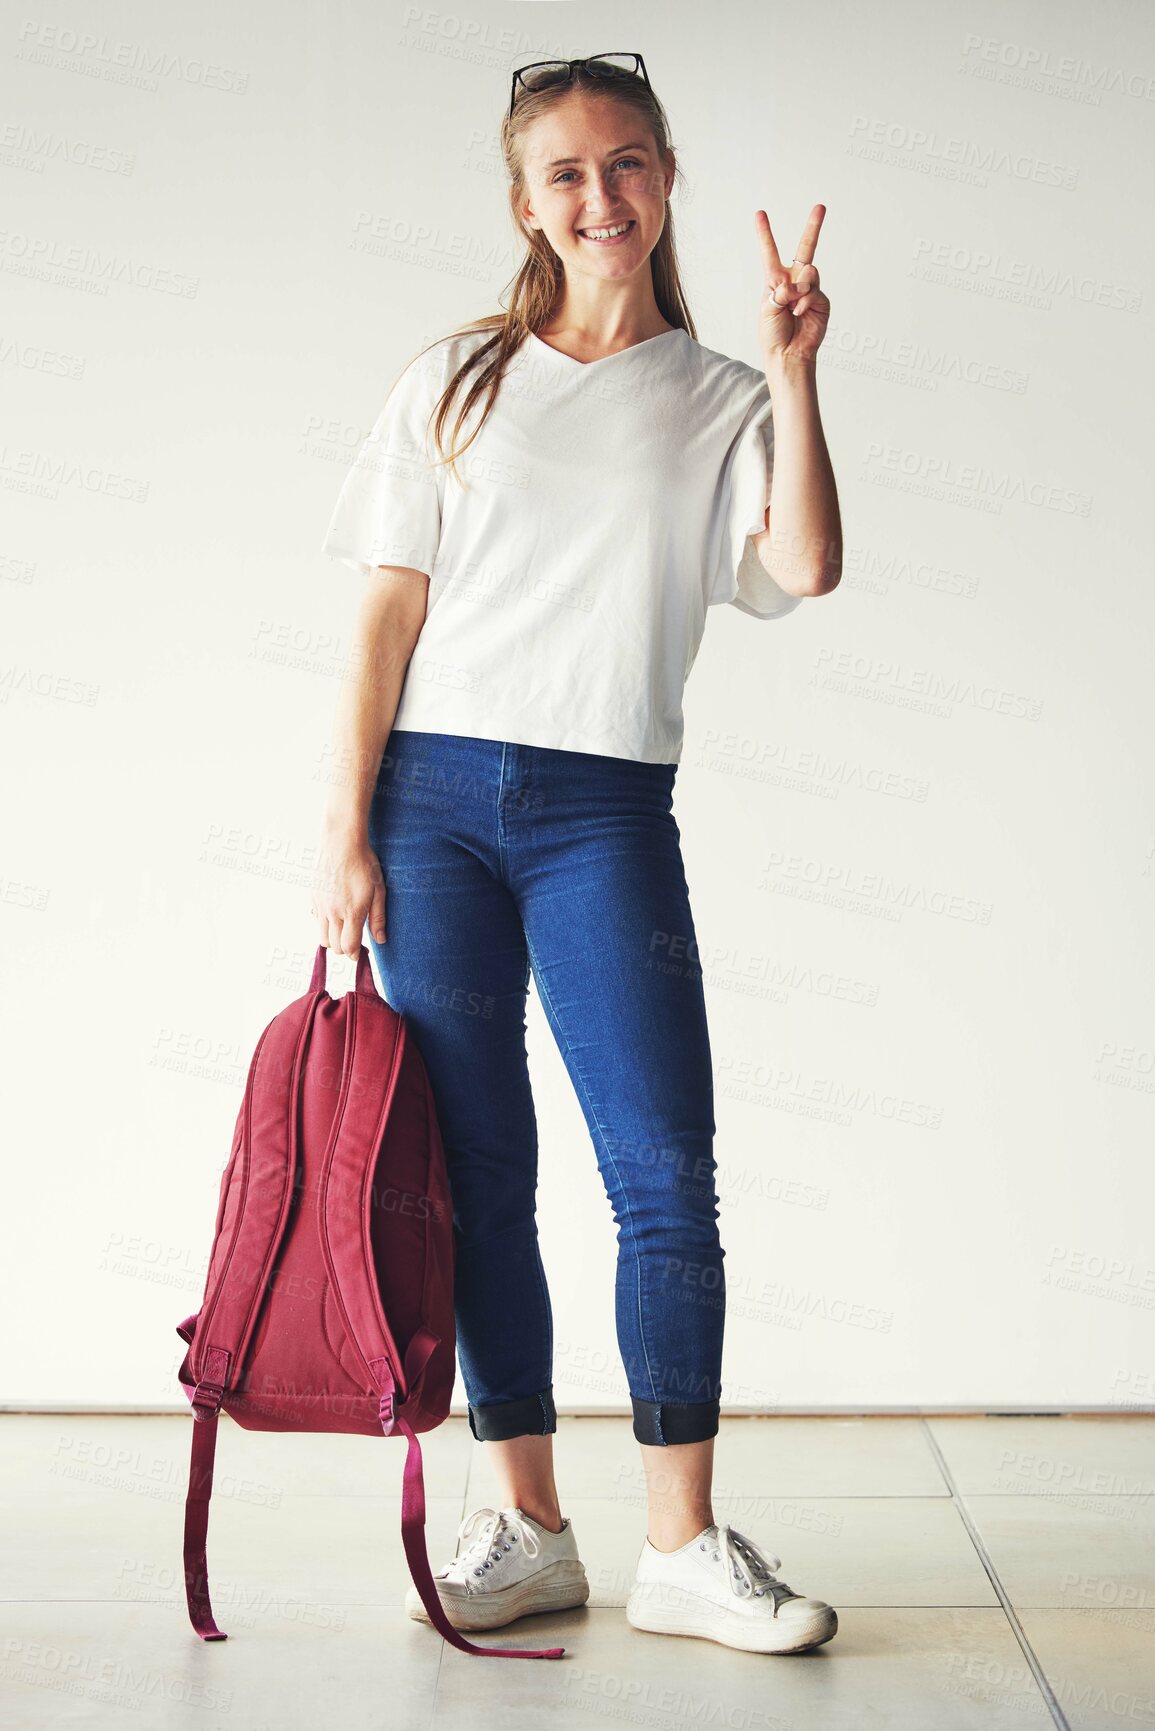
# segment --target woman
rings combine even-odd
[[[835,1633],[836,1612],[774,1577],[780,1561],[713,1516],[710,1484],[719,1416],[725,1297],[715,1181],[712,1070],[704,998],[672,795],[682,743],[682,695],[711,604],[728,602],[759,619],[777,618],[838,584],[841,554],[837,498],[816,401],[815,358],[829,312],[812,260],[824,209],[815,205],[791,269],[780,262],[765,212],[756,213],[767,284],[758,317],[762,370],[700,346],[681,292],[668,199],[679,169],[640,55],[614,55],[520,69],[501,133],[514,221],[528,248],[508,309],[432,344],[403,370],[342,489],[323,549],[372,580],[360,617],[361,673],[342,700],[341,745],[353,772],[329,800],[323,850],[332,868],[313,893],[322,943],[353,957],[365,926],[389,1002],[409,1019],[433,1083],[454,1199],[458,1348],[474,1437],[490,1443],[506,1501],[470,1514],[458,1538],[472,1541],[436,1578],[449,1616],[470,1631],[586,1601],[589,1585],[553,1479],[552,1313],[536,1230],[537,1130],[526,1060],[526,997],[531,973],[581,1103],[619,1230],[615,1320],[650,1497],[648,1530],[626,1612],[634,1626],[769,1652],[804,1650]],[[454,449],[445,455],[444,431],[455,404]]]

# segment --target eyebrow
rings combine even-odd
[[[630,143],[605,153],[610,157],[615,157],[628,150],[645,151],[648,147],[643,143]],[[557,166],[579,164],[582,159],[578,158],[566,158],[564,159],[556,159],[545,165],[550,169]]]

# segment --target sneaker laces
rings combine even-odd
[[[458,1554],[449,1569],[463,1578],[468,1592],[476,1591],[474,1582],[478,1579],[516,1545],[521,1545],[526,1555],[533,1557],[541,1551],[540,1542],[530,1526],[513,1511],[486,1507],[473,1511],[460,1525],[458,1531]],[[482,1522],[481,1529],[463,1551],[460,1547],[463,1541],[468,1541],[478,1520]]]
[[[772,1553],[764,1552],[753,1541],[726,1522],[716,1524],[715,1558],[720,1558],[724,1554],[729,1565],[729,1582],[732,1592],[741,1597],[764,1596],[767,1592],[774,1598],[775,1606],[798,1595],[783,1581],[778,1579],[775,1572],[781,1567],[781,1559]]]

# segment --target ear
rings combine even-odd
[[[666,172],[665,196],[668,200],[675,184],[677,163],[673,148],[667,150],[665,158]]]

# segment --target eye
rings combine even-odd
[[[643,166],[639,159],[624,157],[617,160],[613,166],[616,168],[623,164],[627,164],[631,167],[638,168]],[[565,170],[554,178],[552,184],[556,185],[563,183],[566,177],[576,171],[570,170]]]

